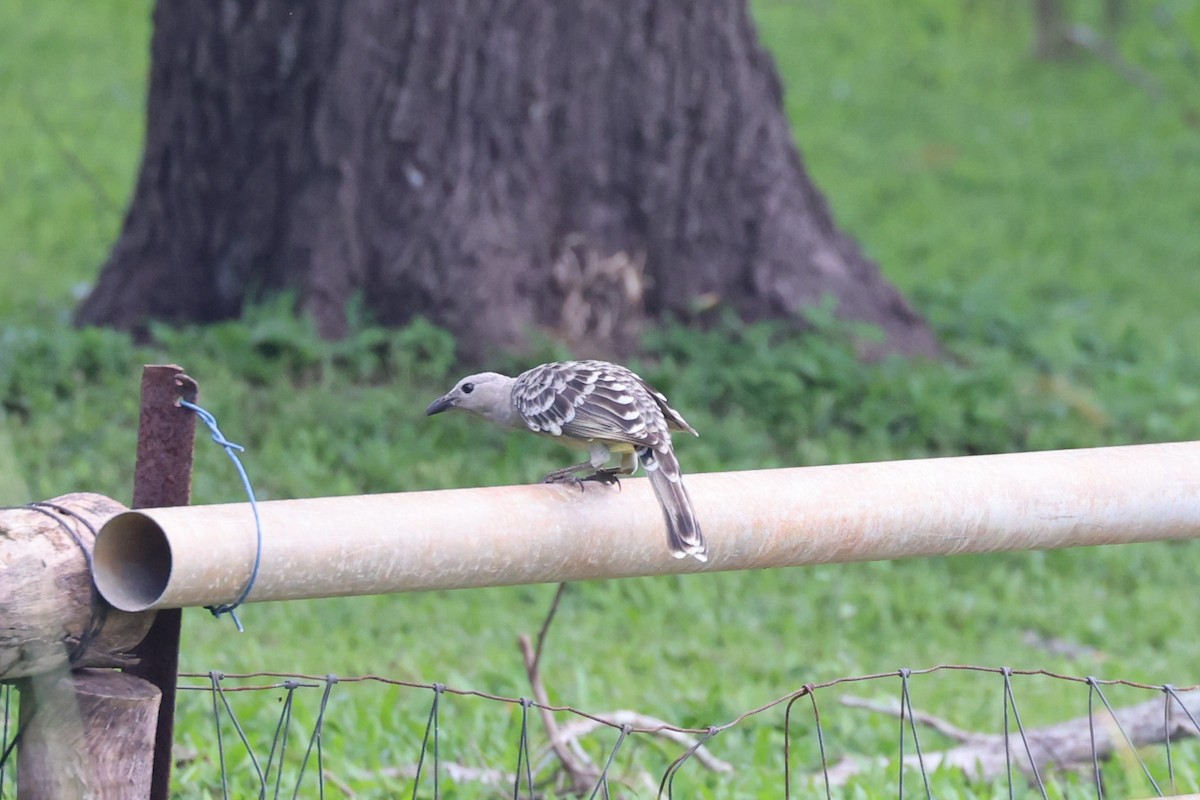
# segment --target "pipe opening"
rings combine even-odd
[[[155,604],[166,590],[173,566],[170,545],[162,528],[151,517],[136,511],[127,511],[114,516],[101,527],[95,542],[93,557],[93,570],[96,587],[105,600],[118,609],[129,612],[143,611]]]

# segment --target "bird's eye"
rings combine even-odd
[[[466,383],[460,388],[464,394],[470,394],[475,388],[473,383]]]

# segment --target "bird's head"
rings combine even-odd
[[[511,396],[514,379],[497,373],[485,372],[462,378],[449,392],[432,402],[425,411],[427,416],[436,414],[452,409],[456,409],[472,413],[502,425],[511,425],[513,413]]]

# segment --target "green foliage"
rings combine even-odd
[[[249,307],[240,320],[201,326],[174,327],[161,324],[151,325],[151,339],[165,352],[197,351],[200,356],[222,361],[230,372],[255,388],[287,384],[301,388],[335,382],[368,385],[386,383],[416,384],[446,380],[456,359],[453,336],[420,318],[401,329],[390,329],[371,324],[362,317],[360,304],[355,304],[348,312],[350,330],[344,338],[333,341],[320,338],[311,320],[291,312],[297,301],[291,294],[281,294],[258,306]]]
[[[1066,552],[1019,554],[587,584],[569,594],[551,640],[546,669],[557,698],[591,710],[632,706],[680,723],[701,726],[725,720],[811,679],[947,661],[1020,664],[1154,680],[1180,674],[1200,653],[1200,644],[1185,635],[1192,611],[1162,599],[1191,586],[1194,571],[1179,544]],[[120,496],[130,482],[137,363],[184,360],[203,381],[203,400],[233,439],[248,445],[246,460],[261,497],[313,496],[528,480],[556,463],[561,454],[549,444],[505,436],[464,418],[424,419],[423,406],[456,378],[447,335],[422,321],[396,331],[361,323],[341,342],[324,342],[282,301],[253,310],[244,321],[190,329],[155,328],[155,341],[138,347],[121,333],[8,328],[0,391],[18,458],[36,497],[84,487]],[[1096,344],[1082,327],[1045,340],[1034,328],[978,309],[969,295],[930,294],[936,317],[956,321],[952,351],[941,361],[860,363],[854,356],[854,331],[823,318],[802,332],[775,323],[741,327],[731,320],[704,333],[669,325],[651,334],[639,370],[686,406],[702,437],[678,445],[690,470],[732,468],[1098,443],[1141,436],[1154,412],[1179,410],[1177,435],[1197,436],[1197,419],[1151,395],[1122,396],[1123,379],[1138,372],[1135,343]],[[435,680],[516,696],[527,693],[512,636],[536,628],[549,595],[545,586],[254,606],[243,612],[251,633],[230,640],[226,624],[191,615],[184,668],[366,673]],[[331,713],[329,762],[358,765],[357,792],[379,787],[380,758],[410,759],[419,745],[422,693],[340,686]],[[771,796],[781,769],[777,718],[767,717],[721,735],[719,753],[745,769],[736,780],[747,796]],[[463,737],[488,742],[471,758],[504,765],[514,740],[511,717],[484,703],[453,702],[442,746],[457,754],[473,748]],[[914,678],[918,706],[944,709],[962,725],[993,729],[996,689],[985,677]],[[834,752],[896,753],[895,722],[826,711],[827,746]],[[1081,712],[1082,694],[1055,682],[1023,679],[1017,689],[1027,724],[1042,724]],[[239,490],[221,452],[200,442],[196,475],[197,502],[235,501]],[[209,706],[187,695],[181,706],[180,745],[207,753],[212,739]],[[237,698],[245,723],[260,740],[271,735],[274,695]],[[950,774],[937,776],[940,795],[984,798],[993,792]],[[848,791],[874,797],[894,790],[894,774],[869,771]],[[812,729],[798,722],[792,758],[807,769],[817,762]],[[1030,631],[1074,642],[1082,655],[1047,654],[1027,637]],[[628,757],[636,768],[663,769],[668,752],[643,747]],[[679,785],[707,793],[713,779],[688,773]],[[207,764],[185,766],[180,779],[212,775]],[[1159,368],[1194,377],[1194,365],[1170,362]],[[1094,399],[1107,384],[1115,401],[1099,411]],[[294,733],[303,737],[312,715],[311,699]],[[1113,786],[1138,776],[1114,764]],[[1176,756],[1192,775],[1191,748]]]
[[[723,320],[704,332],[670,324],[650,333],[635,368],[666,392],[702,434],[679,442],[680,459],[691,472],[1200,438],[1200,283],[1193,278],[1200,245],[1200,159],[1188,48],[1200,35],[1197,5],[1179,0],[1133,6],[1119,43],[1125,56],[1160,81],[1165,97],[1155,101],[1098,60],[1086,57],[1060,64],[1031,63],[1023,6],[932,0],[911,5],[761,1],[755,7],[760,29],[778,61],[806,162],[836,213],[934,326],[946,350],[940,360],[860,362],[854,346],[869,333],[833,322],[826,306],[804,328]],[[388,330],[355,313],[346,339],[323,342],[285,296],[249,310],[243,320],[202,327],[154,326],[144,344],[116,332],[65,328],[73,290],[92,276],[121,219],[99,196],[127,197],[135,174],[148,16],[145,2],[98,8],[22,3],[0,9],[0,81],[20,91],[0,92],[0,174],[12,188],[0,200],[0,503],[87,489],[127,500],[131,486],[140,364],[169,361],[186,365],[229,438],[247,445],[246,465],[262,499],[525,482],[560,464],[564,454],[548,442],[510,437],[455,414],[427,420],[422,409],[458,377],[451,337],[424,321]],[[935,559],[583,584],[573,587],[552,630],[543,668],[553,700],[595,711],[630,707],[683,724],[716,724],[811,681],[941,662],[1005,664],[1182,684],[1193,682],[1200,644],[1193,634],[1196,547],[1189,543]],[[516,588],[257,605],[244,610],[245,636],[199,612],[186,615],[184,669],[373,673],[521,696],[529,691],[513,637],[540,625],[551,587]],[[379,776],[414,761],[430,699],[425,692],[339,684],[331,698],[326,764],[360,796],[395,796],[409,784]],[[676,781],[677,796],[779,797],[782,717],[767,715],[720,735],[713,750],[739,768],[730,779],[687,768]],[[515,762],[516,717],[480,700],[448,699],[441,742],[451,760],[507,767]],[[1000,695],[993,676],[944,674],[913,678],[914,704],[969,728],[997,731]],[[821,695],[828,754],[897,755],[896,720],[836,707],[831,693]],[[181,797],[217,796],[210,706],[201,692],[180,700],[179,749],[202,754],[177,772]],[[1018,678],[1015,684],[1025,724],[1040,725],[1085,713],[1086,691],[1048,679]],[[196,503],[237,501],[241,490],[222,452],[200,439],[194,491]],[[278,704],[273,692],[237,695],[242,720],[258,741],[270,740]],[[678,751],[635,737],[619,761],[624,773],[663,770]],[[1152,793],[1126,757],[1105,766],[1106,788],[1113,796]],[[818,762],[817,739],[805,713],[792,734],[793,768],[807,774]],[[948,772],[935,775],[936,796],[968,798],[1007,794]],[[846,797],[894,796],[895,772],[868,770],[845,790]],[[499,362],[509,372],[567,353],[550,341]],[[1196,745],[1173,752],[1180,791],[1198,787]],[[1089,793],[1085,777],[1065,776],[1050,788],[1051,798]],[[316,698],[305,691],[292,736],[307,736]],[[848,690],[889,701],[900,689],[896,680]],[[1147,699],[1143,692],[1113,690],[1114,705]],[[612,740],[599,736],[586,745],[598,761]],[[454,796],[488,796],[478,785],[460,784]],[[1058,637],[1074,650],[1047,652],[1045,638]],[[63,154],[64,146],[93,172],[88,179]],[[948,743],[923,730],[926,751]],[[39,117],[59,131],[59,145],[39,127]]]

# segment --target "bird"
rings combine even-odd
[[[619,485],[619,476],[633,475],[640,463],[647,473],[664,515],[670,552],[676,558],[692,557],[705,563],[709,553],[672,446],[671,431],[699,434],[660,392],[627,367],[601,360],[578,360],[544,363],[513,377],[489,371],[464,377],[448,392],[431,403],[426,410],[427,417],[453,409],[468,412],[510,430],[525,430],[589,452],[587,461],[550,472],[543,480],[548,483],[576,483],[582,490],[584,480]],[[619,466],[608,467],[613,454],[620,455]],[[590,469],[591,473],[580,479],[577,474]]]

